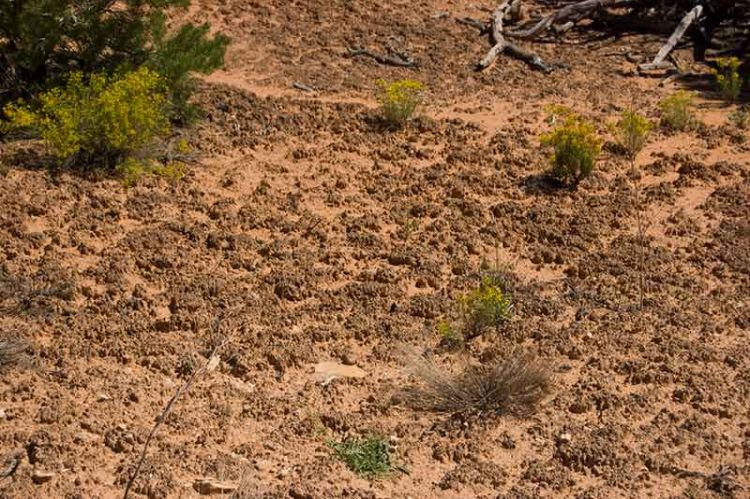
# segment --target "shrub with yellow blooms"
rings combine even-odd
[[[404,125],[423,101],[424,93],[425,88],[423,84],[414,80],[401,80],[390,82],[381,79],[376,82],[378,89],[377,99],[381,106],[382,116],[385,122],[393,126],[400,127]]]

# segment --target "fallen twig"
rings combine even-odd
[[[208,369],[217,362],[219,351],[230,341],[227,339],[215,347],[212,351],[206,363],[198,369],[194,371],[184,384],[180,386],[174,395],[166,405],[158,417],[147,438],[134,471],[128,481],[124,492],[123,499],[127,499],[131,488],[140,471],[145,460],[150,443],[153,438],[162,424],[167,418],[180,396],[187,392],[199,375]]]
[[[391,55],[383,55],[373,52],[368,49],[356,47],[348,49],[348,57],[366,56],[372,58],[378,63],[400,67],[417,67],[417,63],[410,57],[403,55],[405,54]]]
[[[501,53],[506,53],[525,62],[534,68],[550,74],[552,67],[544,62],[538,55],[526,51],[508,41],[504,38],[503,27],[503,21],[505,16],[511,8],[511,4],[510,0],[504,0],[495,10],[492,15],[490,35],[493,43],[492,47],[484,57],[476,65],[476,70],[481,71],[490,66]]]
[[[315,92],[315,89],[309,86],[299,82],[293,82],[292,84],[293,88],[306,92],[310,93]]]
[[[597,9],[610,6],[619,6],[629,4],[633,0],[585,0],[577,3],[568,5],[544,17],[529,29],[518,31],[510,31],[506,33],[508,36],[516,38],[531,38],[537,35],[555,25],[565,24],[570,21],[574,23],[581,20]]]

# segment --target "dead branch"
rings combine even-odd
[[[664,67],[664,59],[668,56],[675,46],[681,39],[688,28],[701,14],[703,10],[703,5],[697,5],[689,12],[682,19],[666,43],[661,48],[651,63],[641,65],[638,69],[645,71],[649,70],[660,69]]]
[[[480,33],[480,35],[484,35],[490,31],[490,26],[486,23],[472,18],[466,17],[456,19],[456,22],[478,29]]]
[[[574,23],[579,21],[588,16],[596,10],[601,8],[616,5],[630,4],[632,0],[585,0],[580,2],[568,5],[544,17],[533,26],[527,30],[515,31],[510,31],[506,33],[509,37],[526,39],[534,37],[551,27],[555,25],[564,24],[570,21]]]
[[[501,53],[506,53],[525,62],[531,66],[546,73],[552,72],[552,67],[544,62],[538,55],[526,51],[506,40],[503,33],[503,20],[512,7],[510,0],[504,0],[495,10],[492,15],[491,22],[491,29],[490,33],[493,46],[484,57],[476,65],[476,71],[482,71],[491,65]]]
[[[377,63],[400,67],[409,67],[414,68],[418,66],[416,62],[412,58],[405,55],[406,54],[390,55],[383,55],[373,52],[365,48],[356,47],[352,48],[348,48],[348,56],[350,57],[365,56],[374,59]]]
[[[181,385],[159,415],[146,440],[135,469],[128,481],[125,488],[123,499],[127,499],[131,488],[141,469],[146,457],[149,446],[153,438],[162,424],[171,412],[176,402],[182,395],[188,391],[196,379],[204,372],[217,364],[219,352],[229,342],[228,338],[216,346],[212,351],[206,363],[192,373],[183,385]]]

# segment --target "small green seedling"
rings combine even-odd
[[[329,445],[333,450],[337,458],[344,462],[350,470],[361,476],[372,479],[386,475],[392,471],[394,467],[391,461],[391,450],[387,441],[382,437],[375,435],[371,435],[364,438],[347,440],[343,442],[329,442]]]

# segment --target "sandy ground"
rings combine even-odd
[[[0,374],[0,459],[17,455],[18,469],[0,481],[0,497],[119,498],[156,417],[192,369],[205,363],[216,342],[229,338],[218,365],[200,377],[163,424],[151,447],[134,491],[152,498],[198,496],[194,481],[206,477],[241,487],[242,497],[334,498],[715,497],[750,494],[750,136],[726,123],[731,109],[701,92],[699,131],[674,134],[656,131],[638,161],[638,174],[607,144],[597,172],[576,190],[553,188],[543,178],[547,158],[538,146],[547,104],[565,104],[605,127],[627,106],[658,118],[658,101],[677,87],[659,87],[660,78],[638,77],[625,54],[649,56],[659,47],[656,37],[571,34],[568,43],[532,45],[544,58],[569,65],[546,77],[507,57],[480,75],[471,66],[487,50],[487,41],[455,18],[488,16],[471,2],[310,0],[303,2],[201,0],[184,16],[210,22],[233,37],[226,68],[208,78],[197,93],[207,118],[190,136],[201,158],[178,183],[149,177],[133,188],[74,172],[49,173],[13,144],[0,144],[9,171],[0,180],[1,334],[29,341],[25,360]],[[410,383],[395,352],[401,346],[433,350],[436,360],[452,370],[468,360],[489,363],[515,346],[544,359],[554,373],[555,390],[534,415],[522,419],[492,414],[457,416],[416,411],[399,403],[399,391]],[[499,260],[512,276],[514,316],[499,334],[478,338],[461,353],[441,351],[436,324],[454,314],[456,297],[477,286],[481,260]],[[326,442],[373,432],[389,437],[396,461],[407,470],[373,482],[356,476],[334,457]],[[375,79],[416,78],[429,86],[428,102],[404,131],[385,131],[376,125]],[[383,52],[389,46],[412,53],[420,69],[391,68],[366,58],[343,58],[347,47],[359,45]],[[357,364],[366,376],[316,384],[313,367],[322,360]],[[641,271],[636,211],[646,220],[645,271]],[[646,282],[645,305],[639,308],[641,274]],[[311,93],[294,89],[295,81],[316,89]]]

